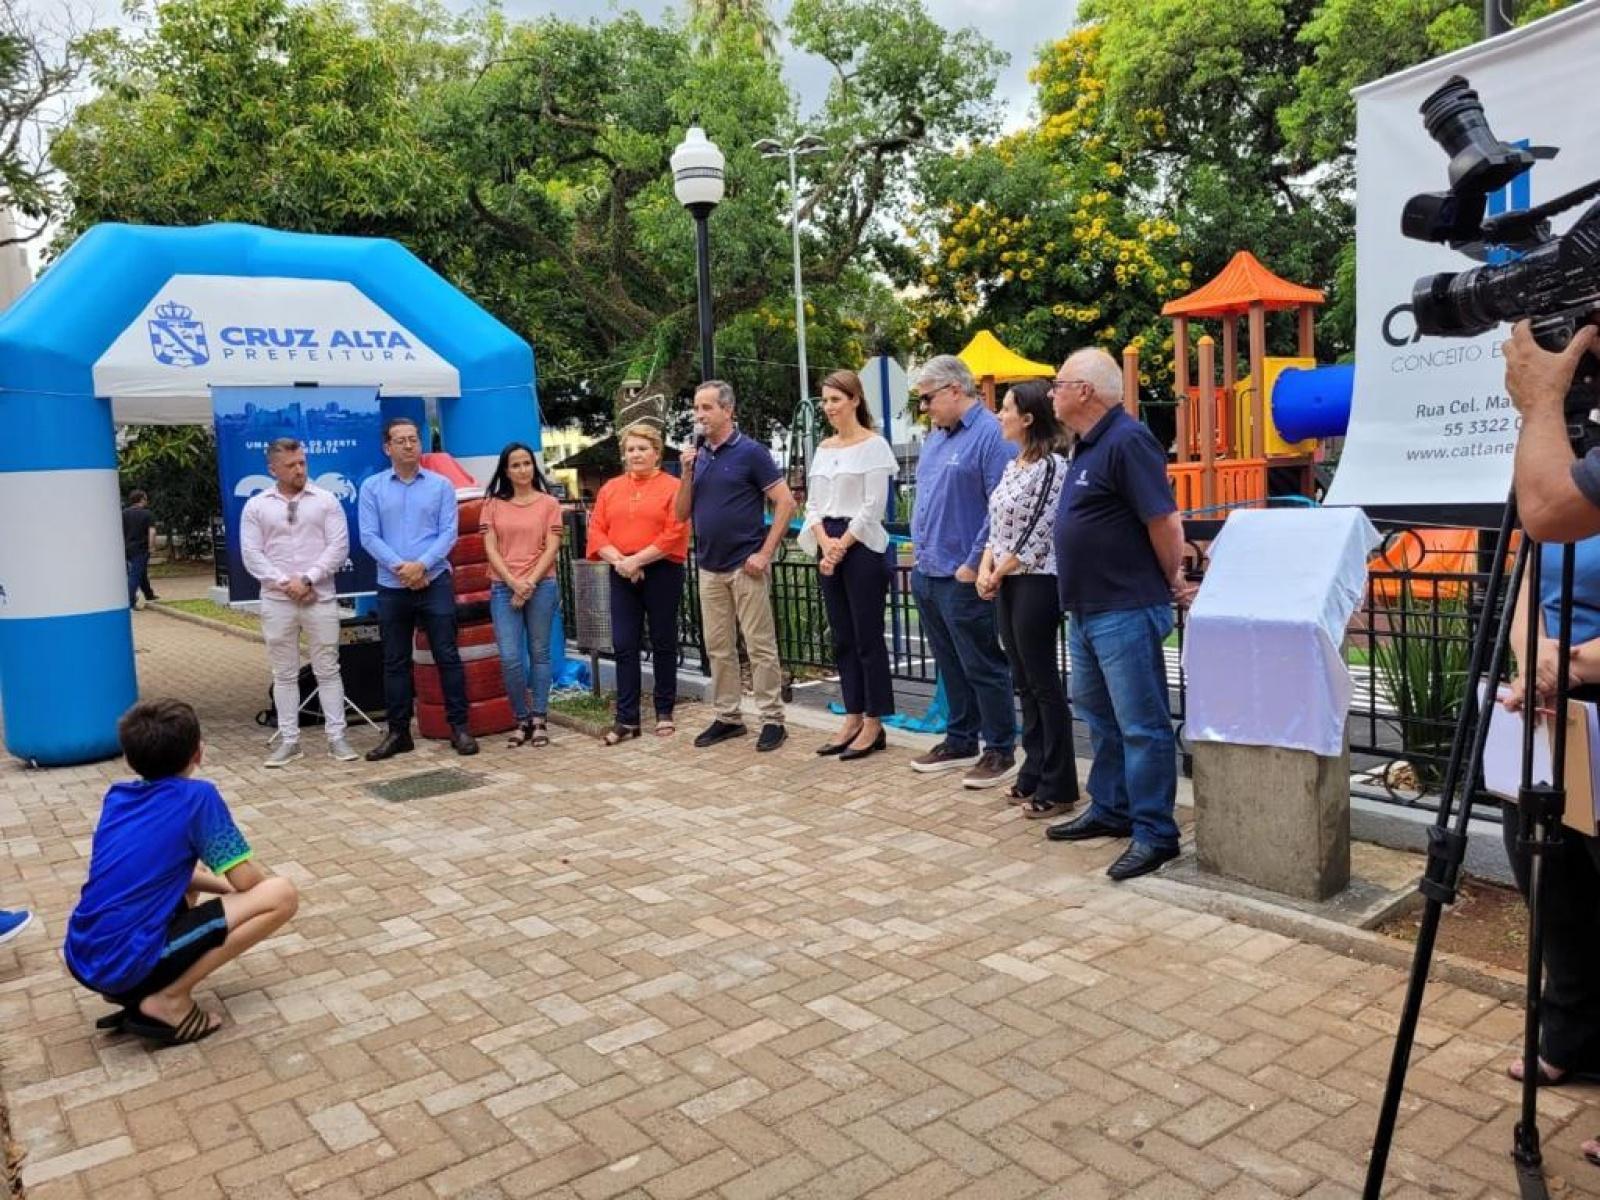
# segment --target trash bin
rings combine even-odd
[[[1352,688],[1343,653],[1345,629],[1365,590],[1367,554],[1381,540],[1363,513],[1356,509],[1235,510],[1213,544],[1204,582],[1191,610],[1185,635],[1186,735],[1193,752],[1197,858],[1202,869],[1296,897],[1321,900],[1342,890],[1349,881],[1349,760],[1345,728]]]

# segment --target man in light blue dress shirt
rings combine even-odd
[[[977,570],[989,533],[988,498],[1018,449],[1003,437],[997,419],[978,398],[974,376],[959,358],[942,354],[929,360],[917,377],[915,388],[935,427],[923,445],[917,465],[915,506],[911,529],[915,560],[911,584],[920,619],[945,689],[950,714],[944,741],[912,762],[913,769],[928,773],[964,769],[963,786],[979,789],[1009,782],[1019,771],[1015,758],[1016,720],[1009,664],[998,642],[995,607],[976,593]]]
[[[379,618],[384,657],[387,735],[365,758],[376,762],[414,749],[410,726],[414,703],[412,651],[416,625],[421,620],[440,676],[453,748],[461,755],[477,754],[478,746],[468,728],[469,714],[464,674],[458,648],[453,579],[448,557],[456,541],[459,521],[455,489],[444,477],[420,467],[421,435],[411,418],[393,418],[384,425],[384,449],[392,468],[365,479],[359,494],[359,535],[361,544],[377,565]]]

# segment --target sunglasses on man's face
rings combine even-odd
[[[926,405],[930,403],[933,398],[952,385],[944,385],[927,392],[918,392],[919,404]]]

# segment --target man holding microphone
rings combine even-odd
[[[770,596],[770,565],[797,505],[768,449],[735,427],[735,393],[727,382],[708,379],[694,393],[695,445],[682,451],[682,477],[675,503],[675,519],[693,522],[704,639],[711,670],[715,719],[693,742],[702,749],[747,732],[742,718],[742,690],[736,640],[742,633],[751,663],[754,688],[762,725],[756,750],[775,751],[786,739],[780,668]],[[774,509],[770,526],[765,525],[765,504],[770,500]]]

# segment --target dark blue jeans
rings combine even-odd
[[[136,603],[138,592],[142,590],[147,601],[156,599],[148,575],[148,568],[150,555],[147,551],[128,558],[126,562],[129,599],[129,606],[133,607]]]
[[[1017,733],[1009,664],[998,642],[995,605],[978,597],[974,583],[963,583],[950,576],[928,576],[916,570],[912,575],[912,589],[923,629],[945,686],[949,715],[945,743],[954,751],[969,753],[977,750],[980,728],[985,748],[1012,754]]]
[[[610,574],[610,617],[616,669],[616,723],[632,727],[640,724],[641,692],[641,656],[647,621],[652,657],[654,714],[659,719],[673,716],[677,692],[677,613],[685,577],[685,564],[659,559],[644,566],[642,579],[636,584],[625,579],[613,570]]]
[[[453,727],[466,727],[469,719],[464,674],[457,644],[457,626],[452,572],[445,570],[424,589],[377,587],[378,612],[383,647],[386,718],[391,731],[408,733],[414,707],[413,642],[418,621],[423,625],[442,685],[448,722]]]
[[[1086,614],[1074,612],[1070,620],[1071,700],[1089,727],[1094,758],[1087,785],[1094,814],[1110,823],[1131,827],[1133,840],[1159,848],[1176,848],[1180,836],[1173,816],[1176,785],[1176,746],[1170,716],[1163,642],[1173,626],[1172,608],[1164,604],[1145,608]]]

